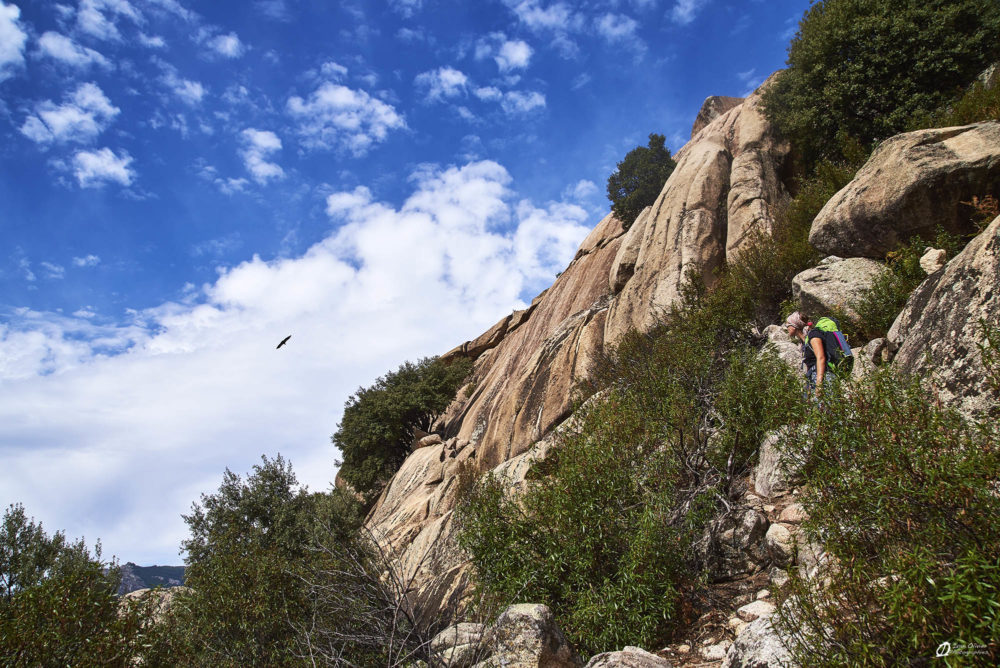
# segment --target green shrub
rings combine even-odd
[[[932,112],[918,114],[912,119],[909,129],[915,130],[919,129],[958,126],[965,125],[981,121],[1000,120],[1000,85],[994,85],[988,89],[981,81],[976,81],[970,88],[960,93],[956,99]]]
[[[612,211],[622,223],[625,230],[629,229],[644,208],[653,204],[676,165],[665,145],[665,137],[651,132],[647,147],[639,146],[628,153],[622,161],[617,164],[617,169],[608,177],[607,188],[608,199],[612,202]]]
[[[916,237],[887,255],[887,267],[850,305],[857,316],[853,318],[842,316],[840,320],[845,332],[866,341],[885,336],[895,319],[904,307],[911,294],[927,276],[920,264],[920,260],[928,244],[922,238]],[[949,258],[958,253],[969,239],[940,230],[932,244],[947,251]]]
[[[372,386],[358,389],[346,402],[342,419],[332,439],[342,455],[340,474],[370,505],[378,497],[384,486],[410,453],[415,428],[429,431],[435,418],[450,404],[472,368],[471,360],[457,359],[445,364],[434,358],[425,358],[416,363],[406,362],[395,371],[378,378]]]
[[[764,95],[766,114],[802,154],[807,174],[819,159],[842,159],[841,140],[845,137],[854,137],[864,146],[906,130],[915,114],[936,110],[951,98],[955,90],[969,84],[985,67],[1000,57],[1000,7],[995,0],[819,0],[807,10],[788,49],[787,69]]]
[[[150,605],[145,601],[120,602],[116,594],[121,574],[116,565],[103,563],[99,543],[93,556],[82,540],[69,542],[60,531],[50,537],[41,526],[26,516],[23,506],[17,503],[5,510],[0,537],[0,663],[6,666],[95,665],[129,665],[137,657],[151,618]]]
[[[192,589],[175,595],[167,620],[156,628],[157,633],[145,657],[147,665],[289,666],[302,664],[301,635],[295,626],[308,619],[310,610],[304,574],[317,556],[312,548],[318,529],[326,522],[335,522],[341,529],[341,539],[346,539],[360,526],[362,515],[356,501],[338,489],[329,494],[313,494],[299,488],[291,464],[279,456],[270,461],[266,456],[245,479],[227,470],[218,491],[201,499],[184,518],[192,535],[182,543],[187,553],[186,585]]]
[[[994,666],[1000,659],[1000,500],[996,489],[1000,473],[1000,433],[995,422],[972,425],[925,394],[918,379],[901,379],[889,370],[881,370],[859,385],[841,384],[821,409],[809,413],[803,442],[789,443],[784,447],[805,458],[802,502],[810,518],[801,526],[807,538],[823,546],[834,557],[830,567],[809,583],[794,574],[788,594],[799,602],[781,608],[780,619],[792,639],[791,648],[805,666],[863,665],[887,666],[927,662],[941,642],[984,645],[985,655],[965,659]]]

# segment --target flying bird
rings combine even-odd
[[[286,344],[291,337],[291,335],[288,335],[277,345],[276,349],[280,349],[282,346]]]

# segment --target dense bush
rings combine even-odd
[[[1000,57],[1000,4],[993,0],[819,0],[807,10],[790,45],[786,70],[763,96],[767,116],[791,139],[794,147],[802,153],[807,174],[820,158],[841,159],[844,139],[852,137],[865,146],[907,129],[915,115],[934,111],[950,100],[955,91],[969,84],[985,67]]]
[[[346,401],[342,419],[332,439],[342,455],[340,474],[368,503],[372,503],[409,454],[415,429],[430,430],[432,422],[450,403],[471,370],[471,360],[457,359],[445,364],[434,358],[425,358],[416,363],[406,362],[395,371],[378,378],[370,387],[360,388]]]
[[[120,602],[116,595],[120,575],[116,565],[102,562],[99,543],[93,556],[82,540],[68,541],[60,531],[49,537],[40,524],[27,517],[23,507],[19,503],[5,510],[0,536],[0,662],[5,666],[96,665],[129,665],[139,653],[150,618],[150,607],[147,601]]]
[[[150,665],[288,666],[301,664],[301,639],[293,624],[308,618],[310,608],[303,576],[315,554],[311,547],[322,523],[336,520],[346,533],[357,529],[362,518],[356,502],[339,490],[329,494],[312,494],[298,487],[291,465],[280,456],[270,460],[265,457],[245,479],[227,470],[217,493],[202,496],[185,518],[191,534],[182,544],[187,553],[186,585],[191,589],[175,596],[168,619],[158,627],[158,635],[146,658]]]
[[[701,580],[713,557],[690,549],[720,505],[740,496],[739,482],[753,462],[763,433],[790,420],[800,408],[801,388],[797,378],[775,357],[760,352],[749,330],[758,317],[768,322],[790,290],[788,280],[812,254],[799,231],[780,225],[777,238],[759,236],[709,291],[699,276],[690,275],[683,302],[665,316],[664,325],[646,334],[630,333],[593,371],[593,389],[602,391],[576,413],[574,428],[556,438],[547,458],[533,469],[529,486],[521,499],[510,498],[503,479],[488,477],[477,486],[459,510],[459,542],[470,552],[482,590],[501,605],[526,601],[550,604],[570,638],[584,651],[595,653],[635,642],[649,647],[661,642],[692,612]]]
[[[609,176],[607,184],[607,195],[612,204],[612,211],[622,223],[625,230],[629,229],[644,208],[653,204],[676,165],[665,145],[665,136],[651,133],[646,147],[640,146],[629,152],[622,161],[617,164],[617,169]]]
[[[952,659],[993,666],[1000,661],[1000,497],[996,492],[1000,471],[1000,433],[996,422],[969,423],[928,396],[917,379],[901,379],[889,371],[880,371],[859,386],[841,385],[822,407],[808,416],[805,441],[786,444],[786,448],[805,459],[803,493],[800,498],[810,518],[803,526],[806,537],[824,547],[835,558],[821,576],[808,582],[794,575],[788,593],[798,601],[781,609],[781,621],[792,638],[792,648],[804,666],[858,665],[885,666],[924,663],[941,643],[949,640],[953,646],[976,645],[981,653]]]
[[[985,86],[982,82],[977,80],[969,89],[961,93],[955,100],[944,105],[933,112],[917,114],[911,121],[910,129],[914,130],[928,128],[959,126],[981,121],[1000,120],[1000,84],[995,83],[990,87]]]

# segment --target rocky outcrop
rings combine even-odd
[[[932,236],[939,226],[951,231],[968,231],[971,211],[967,204],[971,197],[1000,192],[1000,122],[987,122],[952,128],[922,130],[895,136],[882,143],[852,181],[829,201],[815,218],[810,233],[810,242],[823,253],[848,257],[868,257],[881,259],[901,242],[914,235]]]
[[[599,654],[591,658],[584,668],[671,668],[672,664],[667,660],[637,647],[627,646],[623,650]]]
[[[697,134],[714,120],[740,104],[744,101],[744,98],[724,96],[710,96],[704,101],[702,106],[697,115],[692,127],[691,138]]]
[[[470,383],[433,427],[444,443],[425,443],[411,454],[384,491],[369,516],[367,524],[389,546],[407,577],[413,576],[413,596],[418,606],[430,610],[459,601],[468,580],[464,558],[454,545],[452,513],[461,475],[478,475],[513,463],[514,485],[541,450],[534,445],[572,412],[574,387],[587,377],[593,362],[628,329],[648,330],[676,299],[687,269],[696,270],[710,283],[716,270],[755,229],[770,230],[775,210],[789,198],[780,178],[790,147],[777,139],[760,111],[759,94],[729,108],[733,101],[720,101],[715,108],[719,115],[702,127],[676,156],[677,166],[654,204],[625,233],[619,220],[608,214],[582,243],[573,261],[551,286],[526,309],[508,315],[482,335],[447,352],[443,359],[466,357],[476,361]]]
[[[521,604],[511,606],[500,615],[490,634],[491,653],[488,659],[477,664],[477,668],[579,668],[583,663],[568,642],[557,624],[551,611],[547,606],[536,604]]]
[[[787,202],[788,195],[780,177],[790,150],[788,145],[777,138],[761,111],[759,93],[754,93],[742,103],[719,116],[699,131],[675,156],[677,165],[648,215],[630,228],[630,244],[622,244],[620,265],[634,265],[634,272],[612,302],[608,313],[605,340],[614,343],[629,329],[648,330],[679,297],[679,289],[689,268],[698,271],[706,283],[711,283],[717,270],[727,258],[731,258],[755,231],[768,232],[772,227],[776,210]]]
[[[773,626],[769,615],[752,622],[740,632],[730,647],[722,664],[722,668],[781,668],[796,665],[786,647],[782,637]]]
[[[853,317],[857,315],[852,305],[885,269],[879,262],[865,258],[855,258],[843,259],[833,256],[824,259],[818,266],[805,270],[794,277],[792,283],[793,300],[797,302],[801,311],[814,319],[833,314],[836,310],[840,310]]]
[[[996,337],[1000,329],[1000,218],[997,218],[940,271],[928,277],[912,295],[886,336],[891,344],[899,347],[892,364],[906,374],[932,373],[928,380],[943,401],[955,405],[968,414],[983,417],[1000,417],[1000,391],[990,380],[989,368],[1000,377],[1000,351],[988,352],[985,359],[982,348],[987,342],[986,332]]]

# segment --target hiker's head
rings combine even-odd
[[[803,333],[807,325],[807,321],[804,315],[797,311],[789,315],[784,324],[785,329],[789,336],[797,336],[801,333]]]

